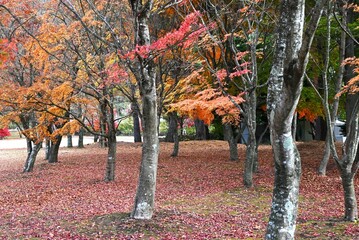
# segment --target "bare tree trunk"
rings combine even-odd
[[[357,100],[351,113],[351,118],[346,121],[349,121],[347,138],[344,146],[343,157],[339,160],[335,153],[334,156],[341,174],[343,188],[344,192],[345,214],[344,219],[348,221],[356,221],[358,218],[358,212],[357,201],[355,191],[354,178],[359,168],[359,109],[359,95],[357,95]],[[332,152],[334,147],[332,143]]]
[[[134,142],[142,142],[141,132],[140,123],[139,110],[136,104],[132,103],[133,115],[132,114],[133,120],[133,126],[134,138]]]
[[[54,163],[58,162],[58,155],[60,144],[61,144],[62,136],[58,135],[57,137],[56,135],[56,142],[52,142],[50,149],[50,152],[48,162],[50,163]]]
[[[136,219],[151,219],[154,210],[157,170],[159,145],[158,138],[158,122],[157,107],[156,84],[156,76],[154,62],[150,53],[148,59],[144,59],[139,56],[141,74],[138,80],[142,100],[143,132],[142,158],[139,179],[134,206],[131,216]],[[148,23],[153,4],[152,0],[145,1],[145,2],[137,0],[130,0],[131,5],[135,19],[135,41],[136,45],[150,45],[150,33]]]
[[[106,182],[113,181],[115,180],[116,152],[117,143],[116,138],[116,134],[114,133],[109,134],[109,136],[107,140],[108,142],[108,147],[107,162],[106,167],[105,180]]]
[[[327,165],[329,161],[331,149],[330,138],[331,132],[333,131],[339,105],[339,98],[333,98],[332,108],[329,116],[327,116],[327,121],[331,121],[329,125],[327,123],[327,131],[325,143],[325,149],[323,157],[318,170],[319,175],[326,175],[326,171]],[[341,63],[344,61],[345,55],[346,33],[342,30],[339,48],[339,62]],[[340,64],[337,77],[335,84],[335,93],[338,93],[340,91],[343,79],[344,69],[344,65]],[[327,80],[327,73],[325,73],[324,86],[324,107],[329,109],[329,105],[328,98],[329,92]],[[329,60],[330,54],[329,56],[330,46],[330,19],[328,19],[328,34],[326,56],[326,71],[328,70]],[[346,10],[342,9],[342,23],[346,28],[347,23],[346,16]]]
[[[45,140],[45,146],[46,144],[45,149],[45,160],[48,160],[50,156],[51,143],[52,142],[48,139]]]
[[[235,135],[233,129],[232,125],[228,124],[225,124],[223,125],[224,129],[224,137],[227,141],[229,145],[230,159],[232,161],[239,161],[238,152],[237,140],[234,135]]]
[[[345,169],[341,169],[342,187],[343,185],[344,195],[344,200],[345,212],[344,219],[347,221],[355,221],[358,217],[358,209],[356,195],[355,191],[354,178],[355,174],[354,174],[350,171],[346,171]]]
[[[73,135],[69,134],[67,136],[67,146],[68,148],[72,148],[73,146],[72,140],[72,136]]]
[[[36,159],[38,153],[41,148],[42,143],[34,144],[36,145],[32,146],[32,141],[29,139],[27,139],[27,152],[28,152],[23,171],[24,173],[27,172],[32,172],[33,170]]]
[[[175,112],[172,112],[168,113],[168,128],[165,139],[165,142],[174,142],[174,135],[177,130],[178,124],[177,117],[177,113]]]
[[[81,127],[79,131],[78,136],[79,137],[78,140],[78,148],[84,148],[84,129]]]
[[[277,40],[269,82],[267,101],[268,110],[267,111],[270,125],[271,141],[275,165],[275,177],[271,210],[265,239],[282,240],[294,239],[298,206],[299,187],[301,172],[301,163],[299,154],[292,135],[292,128],[293,118],[299,99],[303,84],[303,80],[304,74],[308,60],[309,51],[316,28],[323,10],[323,5],[328,1],[324,0],[316,1],[316,5],[312,10],[310,19],[307,23],[306,31],[303,33],[304,25],[304,14],[305,0],[283,0],[281,2],[279,22],[277,28]]]
[[[109,107],[109,111],[107,111],[106,120],[108,132],[107,135],[107,143],[108,147],[107,162],[106,167],[105,180],[106,182],[113,181],[115,180],[116,154],[117,141],[116,136],[116,130],[115,125],[113,108],[112,103],[107,103],[108,107]]]
[[[178,130],[178,118],[177,113],[173,113],[173,121],[175,126],[176,126],[173,133],[173,137],[174,145],[173,150],[171,155],[172,157],[176,157],[178,156],[179,148],[179,138],[178,133],[179,135]]]
[[[246,116],[245,118],[248,131],[248,139],[246,147],[246,156],[244,172],[244,185],[249,188],[253,186],[253,172],[258,170],[258,163],[257,165],[258,159],[257,149],[256,134],[256,111],[257,99],[255,91],[253,91],[246,97],[246,101],[244,105]]]
[[[208,126],[206,126],[202,120],[197,119],[193,122],[195,123],[196,134],[195,139],[198,140],[207,140],[208,138]]]

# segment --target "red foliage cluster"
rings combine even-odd
[[[256,187],[252,189],[243,188],[242,181],[243,162],[245,154],[245,146],[239,144],[240,162],[229,162],[228,145],[223,141],[191,141],[181,143],[179,158],[169,158],[173,145],[166,143],[162,144],[159,162],[156,212],[152,221],[136,221],[129,218],[128,214],[131,210],[134,198],[141,155],[141,145],[133,143],[120,143],[118,149],[117,180],[108,184],[102,180],[105,169],[106,150],[92,145],[82,149],[61,149],[59,164],[51,165],[40,159],[34,173],[27,174],[19,174],[22,164],[21,158],[26,157],[26,150],[16,157],[17,150],[3,150],[0,159],[0,239],[141,239],[263,239],[270,206],[273,178],[272,152],[270,146],[261,146],[259,150],[260,172],[256,174],[254,180]],[[320,239],[354,239],[359,233],[359,224],[339,222],[343,213],[341,182],[333,162],[328,167],[328,177],[320,177],[315,173],[320,160],[320,151],[325,145],[321,142],[306,143],[298,144],[303,161],[303,172],[298,222],[297,239],[313,238]],[[9,161],[14,165],[5,165]]]
[[[0,129],[0,139],[4,139],[3,138],[11,135],[8,129],[6,128],[2,128],[4,129]]]

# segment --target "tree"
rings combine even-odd
[[[296,147],[292,134],[292,121],[302,88],[304,75],[308,60],[309,50],[311,45],[315,30],[319,22],[324,6],[327,2],[326,0],[317,1],[310,14],[310,19],[307,23],[304,31],[305,0],[282,0],[280,7],[280,15],[277,27],[277,37],[273,59],[273,63],[269,79],[269,86],[267,100],[267,110],[270,127],[270,133],[275,165],[275,177],[271,210],[265,239],[294,239],[298,204],[299,187],[301,171],[301,163],[299,153]]]
[[[134,207],[131,216],[136,219],[151,219],[153,215],[156,183],[158,156],[158,133],[157,112],[156,81],[156,73],[154,63],[150,52],[148,58],[145,58],[137,53],[137,59],[140,64],[140,73],[137,80],[139,84],[140,93],[142,98],[143,132],[143,137],[142,158],[138,185],[136,194]],[[139,47],[147,47],[151,44],[150,39],[149,22],[153,5],[153,0],[144,1],[140,0],[131,0],[130,2],[133,14],[135,20],[134,24],[135,44]]]

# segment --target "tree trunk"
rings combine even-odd
[[[143,138],[142,159],[138,186],[136,195],[135,204],[132,214],[132,217],[136,219],[151,219],[153,214],[156,184],[158,156],[158,141],[157,120],[156,91],[154,81],[153,79],[151,91],[143,95]]]
[[[45,149],[45,160],[48,160],[50,156],[51,143],[52,142],[48,139],[45,140],[45,146],[46,144]]]
[[[29,139],[27,143],[31,145],[30,149],[28,144],[28,153],[28,154],[23,171],[24,173],[27,172],[32,172],[33,170],[36,159],[38,153],[41,148],[42,143],[35,144],[32,148],[32,143]]]
[[[56,135],[56,142],[52,142],[50,149],[50,152],[48,162],[50,163],[54,163],[58,162],[58,155],[60,144],[61,144],[62,136],[58,135],[57,137]]]
[[[292,133],[293,139],[295,142],[297,138],[296,139],[297,127],[297,120],[298,122],[297,112],[296,112],[293,117],[292,129]]]
[[[354,178],[355,174],[353,174],[350,170],[349,172],[344,169],[341,172],[342,184],[344,192],[344,196],[345,214],[344,219],[347,221],[355,221],[358,217],[358,209],[356,195],[355,191]]]
[[[67,136],[67,146],[68,148],[72,148],[73,146],[72,140],[72,136],[73,135],[69,134]]]
[[[237,140],[234,135],[232,125],[228,124],[224,124],[223,126],[224,128],[224,137],[227,141],[229,145],[230,159],[232,161],[239,161],[238,152]]]
[[[304,26],[304,12],[305,0],[281,0],[279,23],[277,27],[277,40],[269,81],[267,100],[267,112],[270,125],[271,141],[275,165],[275,177],[271,210],[265,238],[268,239],[282,240],[294,239],[298,206],[299,187],[301,172],[301,166],[300,157],[292,135],[292,128],[293,118],[299,99],[303,84],[303,78],[308,60],[309,51],[317,25],[323,10],[323,6],[328,0],[318,0],[310,15],[310,19],[307,23],[305,32],[303,32]]]
[[[177,113],[174,113],[172,119],[173,117],[174,125],[176,126],[173,133],[174,146],[173,149],[171,156],[173,157],[177,157],[178,156],[179,148],[179,138],[178,133],[179,135],[178,130],[178,118]]]
[[[291,129],[285,133],[279,133],[275,130],[271,130],[271,138],[274,156],[275,156],[275,178],[272,203],[270,218],[268,223],[266,239],[294,239],[294,235],[296,223],[298,204],[299,187],[301,172],[301,166],[299,153],[293,141]]]
[[[136,104],[132,103],[132,107],[133,113],[132,115],[133,119],[133,126],[134,138],[134,142],[142,142],[141,131],[140,123],[139,110]]]
[[[147,59],[144,59],[139,56],[138,57],[141,67],[141,75],[140,79],[137,79],[142,99],[143,133],[142,158],[139,179],[134,206],[131,216],[136,219],[151,219],[153,214],[154,208],[156,184],[158,157],[159,146],[158,137],[157,98],[156,93],[156,69],[154,65],[153,59],[150,53]],[[152,0],[147,1],[131,0],[131,5],[135,19],[135,36],[136,45],[150,45],[150,33],[148,23],[153,4]]]
[[[108,144],[108,148],[107,161],[106,167],[105,180],[107,182],[116,180],[115,179],[115,173],[116,155],[116,146],[117,148],[116,134],[114,133],[110,134],[109,132],[109,136],[107,140]]]
[[[256,129],[256,111],[257,99],[255,90],[246,96],[246,101],[244,105],[246,114],[245,118],[248,131],[248,138],[246,148],[246,156],[244,172],[244,185],[249,188],[253,186],[253,172],[258,170],[258,156],[257,152]]]
[[[178,124],[177,117],[177,113],[175,112],[170,112],[168,115],[169,121],[168,119],[169,124],[167,133],[165,138],[165,142],[174,142],[174,137],[175,133],[177,130]]]
[[[331,150],[331,135],[333,132],[339,106],[339,97],[333,99],[332,108],[330,112],[330,116],[326,116],[328,122],[327,123],[327,132],[325,142],[325,149],[323,157],[318,170],[319,175],[326,175],[326,171],[327,165],[329,161]],[[345,55],[346,33],[342,30],[339,48],[339,62],[341,63],[344,61]],[[335,93],[338,93],[340,91],[343,79],[344,69],[344,65],[340,64],[336,81],[335,82]],[[328,21],[327,25],[328,31],[327,47],[326,54],[326,71],[328,71],[329,62],[330,54],[330,17],[328,17]],[[329,93],[327,78],[327,73],[325,73],[324,86],[324,107],[328,108],[327,111],[329,114],[329,103],[328,99]],[[346,21],[346,10],[342,8],[342,23],[345,28],[347,26]]]
[[[195,139],[198,140],[207,140],[209,135],[208,126],[206,126],[202,120],[197,119],[193,122],[195,123],[196,134]]]
[[[81,127],[78,134],[78,148],[84,148],[84,129]]]

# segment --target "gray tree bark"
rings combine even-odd
[[[34,146],[32,145],[32,141],[28,139],[26,139],[27,141],[27,150],[28,152],[27,159],[26,159],[23,171],[24,173],[27,172],[32,172],[33,170],[36,159],[38,153],[41,148],[42,143],[34,144]]]
[[[142,142],[141,132],[140,123],[139,108],[138,110],[137,104],[133,103],[132,102],[131,107],[133,111],[132,118],[133,116],[133,126],[134,138],[134,142]]]
[[[223,125],[224,129],[224,137],[227,141],[229,145],[230,159],[232,161],[239,161],[238,152],[237,140],[238,140],[235,136],[232,125],[228,124],[225,124]]]
[[[324,154],[319,167],[318,170],[319,175],[326,175],[326,171],[327,165],[329,161],[331,150],[330,135],[332,134],[339,106],[339,98],[334,98],[331,107],[330,115],[326,116],[327,120],[331,122],[327,123],[327,131],[325,143],[325,147]],[[324,79],[324,108],[328,109],[328,114],[330,106],[328,99],[329,92],[327,80],[327,72],[329,63],[330,39],[330,19],[328,19],[328,23],[327,28],[328,30],[326,56],[326,63]],[[346,34],[343,30],[340,37],[339,52],[339,62],[342,63],[344,61],[345,57]],[[343,79],[344,69],[344,65],[340,64],[338,71],[338,73],[335,84],[335,93],[338,93],[340,91]],[[341,7],[342,11],[342,26],[347,27],[346,20],[347,11]]]
[[[171,154],[172,157],[176,157],[178,156],[179,148],[179,144],[178,121],[178,117],[176,112],[170,114],[173,123],[172,124],[174,128],[173,131],[173,140],[174,144],[172,153]]]
[[[334,144],[334,138],[332,130],[328,132],[329,143],[332,155],[336,163],[341,175],[343,189],[344,191],[344,204],[345,208],[344,215],[344,220],[351,221],[356,221],[358,218],[358,209],[354,183],[354,178],[359,168],[359,158],[358,154],[359,142],[359,94],[348,94],[346,100],[347,134],[347,138],[344,144],[342,157],[340,159]],[[349,37],[346,41],[348,45],[346,47],[346,57],[354,56],[353,41]],[[353,65],[345,68],[346,75],[344,73],[345,81],[346,82],[352,77],[354,77],[352,70]],[[329,130],[332,126],[329,109],[328,107],[325,108],[327,119],[328,119],[327,124]],[[347,18],[350,20],[349,13]],[[345,0],[343,3],[347,3]]]
[[[194,122],[195,124],[196,133],[195,138],[197,140],[208,140],[209,138],[208,134],[209,136],[208,126],[206,126],[202,120],[197,119],[196,118]]]
[[[69,134],[67,136],[67,146],[68,148],[72,148],[73,146],[72,140],[72,136],[73,135]]]
[[[294,239],[298,206],[299,187],[301,172],[301,163],[299,153],[292,136],[292,121],[302,88],[305,69],[308,61],[308,55],[314,34],[320,18],[325,0],[317,1],[311,13],[311,18],[307,25],[306,31],[304,33],[304,14],[305,0],[283,0],[281,2],[279,22],[277,28],[277,39],[273,62],[269,80],[269,86],[267,100],[268,112],[267,110],[270,127],[270,133],[275,165],[275,176],[271,211],[265,237],[267,239]]]
[[[246,147],[246,156],[243,181],[245,186],[249,188],[253,186],[253,172],[258,171],[258,166],[257,162],[258,158],[257,150],[256,131],[256,113],[257,97],[255,91],[253,91],[246,96],[246,101],[243,105],[246,113],[245,118],[246,123],[248,131],[248,139]]]
[[[116,156],[117,141],[116,136],[116,131],[114,117],[113,104],[108,102],[107,105],[109,109],[107,112],[106,116],[107,134],[106,134],[108,149],[106,168],[105,179],[106,182],[114,181],[115,179]]]
[[[57,136],[56,137],[56,141],[51,143],[49,154],[48,162],[50,163],[54,163],[58,162],[58,155],[61,142],[63,136],[59,135]]]
[[[84,129],[81,127],[79,131],[78,136],[79,137],[78,140],[78,148],[84,148]]]
[[[156,76],[154,63],[151,56],[145,59],[139,56],[138,57],[140,64],[140,79],[137,79],[139,84],[140,93],[142,98],[143,134],[142,160],[141,163],[139,179],[134,206],[131,217],[137,219],[151,219],[154,210],[157,170],[158,156],[159,147],[158,138],[157,98],[156,93]],[[130,0],[131,5],[135,21],[135,41],[136,45],[150,45],[150,35],[148,23],[153,4],[152,0],[145,1],[139,0]]]

